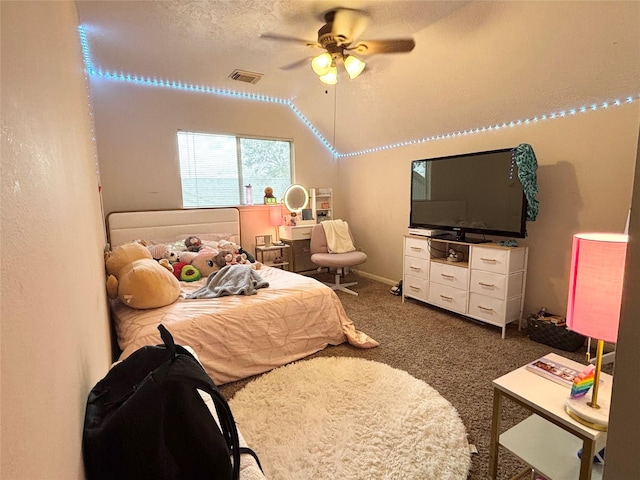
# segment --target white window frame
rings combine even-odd
[[[292,139],[196,132],[188,132],[180,130],[177,134],[177,151],[181,180],[182,202],[183,208],[194,208],[262,204],[264,187],[272,187],[277,197],[281,197],[287,187],[294,182],[294,145]],[[274,155],[259,158],[259,149],[254,150],[253,158],[251,147],[253,141],[274,142]],[[259,162],[264,169],[258,168],[250,170],[251,162]],[[288,156],[288,176],[281,173]],[[250,184],[251,190],[245,187]]]

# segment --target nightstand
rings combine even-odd
[[[268,247],[264,246],[256,246],[255,248],[256,260],[267,266],[278,267],[282,268],[284,270],[288,270],[289,262],[285,261],[285,251],[291,247],[285,243],[281,245],[272,245]],[[268,255],[269,259],[265,261],[264,257],[266,252],[275,252]],[[282,262],[274,263],[274,259],[278,257],[282,258]]]
[[[564,404],[570,393],[570,388],[531,372],[523,366],[493,381],[493,416],[492,421],[489,472],[489,478],[496,479],[499,447],[503,447],[518,457],[533,470],[547,478],[555,480],[564,479],[579,480],[602,479],[604,466],[592,463],[594,455],[605,447],[607,434],[583,425],[572,418],[565,412]],[[504,398],[508,399],[530,411],[532,415],[505,432],[500,432],[502,405]],[[611,375],[601,373],[602,382],[599,392],[599,401],[610,402],[612,379]],[[551,353],[544,356],[581,372],[587,366],[555,354]],[[582,459],[578,458],[577,453],[582,448]]]

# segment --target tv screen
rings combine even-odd
[[[462,241],[472,242],[479,239],[467,238],[466,233],[524,238],[526,234],[526,201],[523,188],[518,178],[518,169],[513,155],[514,148],[497,150],[430,159],[414,160],[411,164],[411,192],[410,229],[426,229],[450,231],[452,238]]]

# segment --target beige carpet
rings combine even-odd
[[[359,358],[325,357],[305,360],[279,368],[253,380],[235,394],[229,405],[248,444],[259,454],[266,477],[272,480],[330,479],[353,480],[402,479],[431,480],[466,479],[471,464],[465,428],[455,408],[433,388],[405,372],[381,363]]]

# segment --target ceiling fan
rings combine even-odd
[[[353,54],[363,55],[411,52],[415,46],[414,38],[404,38],[381,40],[372,40],[358,41],[359,37],[365,30],[368,24],[369,18],[365,12],[357,10],[344,8],[337,8],[324,13],[325,24],[318,31],[318,41],[307,41],[287,36],[272,34],[263,34],[262,37],[275,40],[301,42],[311,47],[324,49],[326,51],[312,58],[311,64],[312,68],[322,82],[329,84],[337,84],[337,64],[342,63],[350,78],[354,80],[364,69],[367,64]],[[282,68],[291,69],[306,63],[308,59],[303,59]]]

